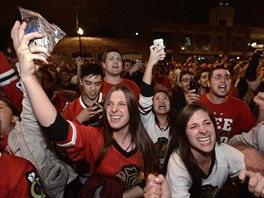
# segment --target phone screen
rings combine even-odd
[[[199,92],[199,85],[197,81],[193,79],[190,81],[190,90],[195,89],[195,92],[193,92],[198,94]]]

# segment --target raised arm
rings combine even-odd
[[[11,36],[13,40],[13,44],[16,51],[20,66],[19,68],[20,70],[21,79],[23,82],[30,101],[34,112],[38,120],[41,125],[46,127],[51,125],[55,120],[57,113],[56,109],[50,101],[37,79],[36,74],[38,67],[33,61],[43,61],[44,63],[48,63],[46,57],[42,55],[50,56],[50,54],[46,48],[38,46],[34,46],[28,47],[29,41],[35,38],[42,38],[43,34],[35,32],[27,34],[25,34],[26,23],[24,21],[21,25],[20,22],[16,21],[13,27],[11,32]]]
[[[159,59],[163,59],[165,57],[166,53],[161,49],[159,50],[152,45],[151,47],[150,45],[150,54],[149,58],[144,74],[143,79],[142,79],[145,83],[150,85],[152,80],[152,71],[155,64],[157,64],[157,63]]]

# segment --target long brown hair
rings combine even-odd
[[[172,125],[170,129],[172,134],[168,149],[168,152],[165,160],[164,169],[164,175],[167,171],[167,167],[170,156],[173,152],[177,152],[181,158],[192,180],[192,185],[189,191],[192,197],[199,197],[201,186],[201,182],[200,169],[191,151],[191,146],[186,135],[186,130],[188,122],[195,112],[201,110],[207,113],[214,126],[217,140],[219,140],[216,131],[217,127],[214,115],[207,107],[201,104],[189,104],[182,109],[177,116],[176,121]],[[214,155],[214,150],[212,153],[212,158]]]
[[[107,118],[106,111],[107,104],[112,93],[119,90],[123,92],[126,98],[129,115],[129,131],[131,134],[132,138],[131,142],[135,144],[140,153],[142,164],[142,171],[149,172],[153,171],[157,162],[156,157],[154,145],[152,141],[146,131],[141,120],[135,95],[131,89],[125,86],[113,86],[108,92],[105,99],[104,106],[103,114],[104,130],[104,145],[100,154],[98,158],[95,163],[95,170],[98,168],[106,153],[109,148],[113,142],[113,132],[112,128],[109,123]]]

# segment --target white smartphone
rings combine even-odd
[[[156,48],[164,50],[165,46],[164,47],[164,42],[162,38],[158,39],[153,40],[153,43]]]
[[[154,38],[153,43],[155,47],[156,48],[163,51],[164,53],[164,48],[165,48],[163,39],[161,38],[159,39],[155,39]],[[159,59],[162,60],[164,59]]]

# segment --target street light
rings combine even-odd
[[[79,35],[83,35],[84,32],[82,28],[80,26],[77,31],[77,32]]]
[[[83,54],[82,49],[82,45],[81,36],[82,36],[84,32],[82,28],[80,26],[77,31],[78,36],[79,34],[78,38],[79,36],[79,42],[80,54],[81,58]]]
[[[77,32],[79,39],[79,43],[80,53],[80,57],[83,58],[82,44],[81,37],[82,36],[84,32],[82,28],[80,27],[79,26]],[[81,72],[81,65],[78,65],[77,63],[77,82],[79,83]]]

